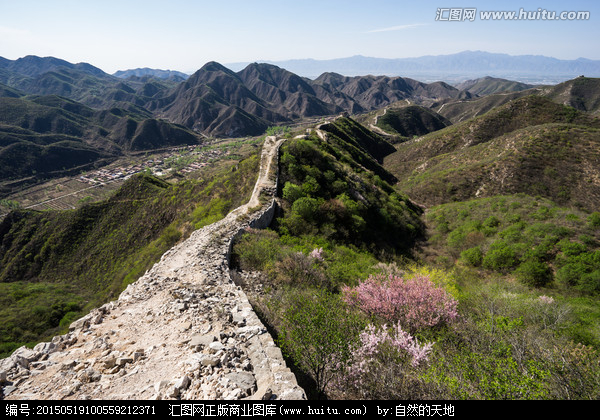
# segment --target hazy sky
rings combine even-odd
[[[0,56],[13,60],[27,55],[54,56],[74,63],[87,62],[109,73],[130,68],[146,67],[193,72],[210,60],[225,64],[234,62],[307,58],[324,59],[361,55],[373,57],[397,58],[452,54],[466,50],[477,50],[515,55],[542,55],[565,59],[587,58],[600,60],[600,1],[510,1],[412,0],[308,0],[298,1],[276,0],[160,0],[103,0],[99,1],[77,0],[0,0]],[[480,18],[481,11],[518,11],[522,8],[526,11],[545,10],[549,12],[590,11],[590,20],[557,20],[485,21]],[[475,21],[435,21],[438,8],[458,9],[462,7],[477,8]]]

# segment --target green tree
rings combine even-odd
[[[272,127],[268,127],[265,133],[268,136],[283,136],[287,137],[291,135],[291,131],[289,127],[281,126],[270,126]]]
[[[470,248],[464,251],[460,254],[462,259],[470,265],[474,267],[478,267],[482,264],[483,254],[480,247],[478,246],[476,247]]]
[[[596,228],[600,227],[600,212],[594,212],[590,214],[588,218],[588,221],[591,227],[596,227]]]
[[[281,328],[278,341],[285,352],[294,362],[298,367],[311,374],[316,384],[318,397],[322,397],[327,386],[339,371],[343,368],[350,358],[350,344],[355,342],[364,326],[358,317],[339,309],[344,306],[338,296],[322,290],[311,292],[298,291],[291,296],[283,308]]]
[[[518,280],[522,283],[529,286],[538,287],[544,286],[551,282],[553,277],[552,272],[548,265],[546,263],[535,260],[527,260],[519,265],[519,267],[515,270],[515,274]]]
[[[283,188],[282,193],[283,198],[291,203],[293,203],[298,199],[305,195],[301,188],[297,185],[291,182],[286,182]]]
[[[503,241],[496,241],[485,256],[482,263],[484,267],[490,269],[498,271],[505,271],[515,266],[518,262],[517,256],[513,248]]]
[[[297,214],[305,220],[311,222],[315,222],[319,208],[319,203],[316,199],[309,197],[301,197],[293,203],[292,208],[293,213]]]

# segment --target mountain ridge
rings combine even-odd
[[[583,74],[594,77],[600,76],[600,61],[581,58],[574,60],[562,60],[552,57],[533,55],[512,55],[479,51],[463,51],[455,54],[439,55],[430,55],[407,58],[385,58],[367,57],[359,55],[348,57],[325,60],[308,59],[298,59],[275,61],[260,61],[284,67],[297,74],[311,78],[317,77],[326,72],[335,72],[350,76],[369,74],[380,75],[402,75],[410,77],[432,77],[436,75],[450,77],[454,80],[460,81],[488,75],[497,77],[520,76],[524,79],[539,78],[554,76],[555,81],[563,81]],[[234,70],[238,70],[249,63],[243,62],[227,64]],[[516,80],[522,82],[527,80]]]
[[[164,96],[152,102],[150,106],[160,116],[208,135],[220,135],[233,136],[243,134],[260,134],[270,125],[282,124],[309,117],[333,115],[343,112],[361,112],[373,110],[407,98],[423,103],[431,103],[444,99],[470,98],[471,94],[463,92],[443,82],[429,84],[406,78],[381,76],[347,77],[331,74],[315,81],[301,77],[285,69],[268,64],[253,63],[237,73],[216,62],[209,62],[183,82],[171,90]],[[235,122],[231,120],[232,115],[244,116]]]
[[[484,76],[486,77],[465,81],[454,86],[460,90],[466,90],[478,96],[485,96],[493,93],[521,91],[533,88],[536,85],[527,84],[499,78],[495,78],[490,76]]]
[[[454,122],[480,113],[474,105],[481,94],[484,98],[482,111],[488,110],[495,98],[505,102],[511,98],[527,94],[529,85],[508,80],[488,77],[476,82],[479,86],[474,90],[460,89],[442,80],[428,83],[407,77],[382,75],[348,76],[333,72],[327,72],[312,80],[275,65],[264,63],[252,63],[237,72],[215,61],[208,62],[185,80],[166,79],[142,73],[124,78],[110,75],[91,65],[83,63],[73,64],[51,57],[28,56],[17,60],[0,59],[0,94],[10,97],[41,96],[53,95],[64,97],[96,110],[121,109],[127,113],[149,119],[165,120],[185,127],[203,137],[237,137],[262,134],[270,126],[290,124],[306,119],[349,113],[365,113],[404,101],[413,105],[428,107]],[[584,78],[557,90],[544,87],[533,87],[543,94],[581,109],[597,110],[600,103],[595,79]],[[132,130],[124,123],[119,132],[125,135]],[[141,138],[137,144],[155,144]],[[516,91],[505,97],[493,95],[507,95],[506,90]]]

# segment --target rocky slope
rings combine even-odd
[[[314,80],[301,77],[285,69],[265,63],[253,63],[237,73],[216,62],[209,62],[188,78],[167,78],[171,73],[147,69],[109,75],[86,63],[73,64],[54,58],[29,56],[14,61],[0,58],[0,91],[10,96],[31,95],[59,95],[97,109],[121,108],[131,112],[140,112],[181,124],[207,136],[230,137],[262,134],[270,125],[277,125],[308,117],[335,115],[344,111],[354,113],[368,111],[408,98],[420,104],[428,104],[442,100],[471,98],[471,93],[461,91],[442,82],[424,83],[401,77],[370,76],[348,77],[333,73],[326,73]],[[119,77],[124,75],[132,75],[126,79]]]
[[[124,291],[117,300],[104,305],[72,324],[68,333],[30,349],[22,347],[0,362],[0,381],[6,399],[221,399],[305,399],[305,393],[297,384],[294,374],[287,368],[281,352],[251,307],[243,291],[233,283],[229,271],[229,255],[233,239],[247,228],[262,228],[269,224],[275,209],[277,153],[281,140],[268,136],[263,149],[260,173],[251,200],[220,221],[194,232],[188,239],[164,254],[160,262]]]

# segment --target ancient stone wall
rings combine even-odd
[[[264,228],[270,224],[276,209],[278,149],[282,140],[267,136],[261,158],[261,171],[251,200],[219,221],[192,233],[189,238],[171,249],[140,279],[126,288],[117,300],[106,304],[73,323],[68,333],[38,345],[33,349],[22,347],[0,362],[0,383],[5,399],[224,399],[306,399],[306,395],[287,366],[280,350],[252,308],[245,294],[231,279],[229,264],[233,241],[248,228]]]

